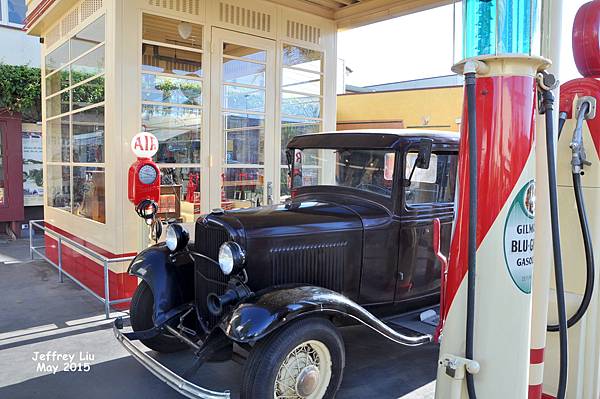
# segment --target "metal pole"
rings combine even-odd
[[[64,282],[63,278],[62,267],[62,238],[60,235],[58,238],[58,272],[59,282],[63,283]]]
[[[105,315],[106,319],[110,319],[110,303],[109,284],[108,262],[107,262],[106,258],[103,263],[104,271],[104,299]]]
[[[29,241],[30,259],[32,260],[34,259],[33,244],[33,226],[32,221],[29,221]]]

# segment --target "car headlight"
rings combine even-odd
[[[166,245],[171,252],[181,251],[186,246],[189,241],[189,234],[182,225],[176,224],[170,224],[167,229]]]
[[[225,243],[221,245],[219,252],[218,259],[219,264],[223,273],[227,275],[231,274],[234,271],[239,271],[245,262],[245,254],[242,248],[235,242],[231,241]]]

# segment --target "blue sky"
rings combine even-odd
[[[345,65],[355,71],[346,78],[346,84],[362,86],[451,74],[450,69],[455,60],[453,58],[453,6],[450,5],[342,32],[338,35],[338,56],[345,61]],[[572,57],[571,44],[571,32],[573,19],[580,6],[590,0],[564,0],[562,36],[560,80],[564,82],[579,76]],[[457,12],[460,16],[461,8],[457,5]]]

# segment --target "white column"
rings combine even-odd
[[[543,353],[546,345],[546,330],[548,310],[548,295],[553,261],[552,246],[545,244],[551,242],[551,235],[548,172],[545,138],[546,128],[543,116],[537,116],[536,169],[536,242],[534,254],[535,262],[532,287],[532,315],[531,348],[532,355]],[[541,55],[551,60],[552,65],[549,71],[559,79],[561,38],[562,6],[563,0],[542,0],[541,29]],[[530,365],[530,387],[542,385],[543,381],[543,363]],[[555,91],[555,143],[558,136],[558,118],[559,92],[558,87]]]

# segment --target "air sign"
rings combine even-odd
[[[158,150],[158,141],[156,137],[151,133],[145,132],[140,132],[134,136],[131,142],[131,148],[136,157],[141,158],[151,158],[155,155]]]

